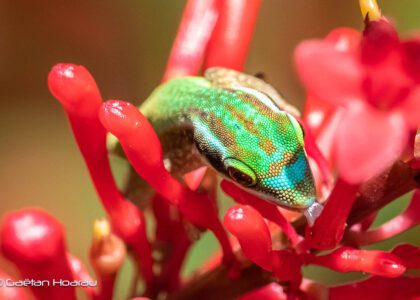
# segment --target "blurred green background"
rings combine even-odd
[[[121,99],[138,103],[148,95],[158,83],[163,72],[185,1],[177,0],[121,1],[65,0],[22,1],[0,0],[0,132],[1,144],[0,153],[1,213],[29,206],[43,207],[57,217],[66,226],[69,249],[86,262],[93,220],[104,215],[91,184],[81,156],[78,152],[60,105],[52,98],[47,89],[46,80],[50,67],[59,62],[70,62],[85,65],[95,77],[105,99]],[[271,83],[282,92],[289,101],[300,107],[305,95],[297,80],[291,60],[294,47],[303,39],[321,37],[337,26],[348,26],[361,29],[363,25],[357,1],[319,0],[264,0],[246,66],[247,73],[264,72]],[[386,15],[394,20],[403,35],[420,27],[420,0],[383,0],[378,2]],[[193,252],[188,264],[188,272],[218,246],[210,235],[206,235]],[[332,273],[318,268],[310,268],[308,275],[322,281],[339,282],[353,276]],[[404,208],[406,200],[401,199],[380,216],[382,221]],[[120,284],[119,295],[123,295],[127,287],[130,269],[128,265]],[[417,242],[418,230],[412,230],[398,238]],[[12,273],[13,268],[4,260],[0,260],[0,267]],[[116,162],[116,169],[123,167],[121,162]]]

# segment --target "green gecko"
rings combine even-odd
[[[207,70],[204,77],[184,77],[173,79],[159,86],[141,106],[140,110],[150,121],[161,141],[167,169],[174,175],[179,178],[184,174],[205,165],[212,167],[219,174],[247,190],[274,204],[290,209],[304,212],[311,225],[321,211],[323,206],[316,202],[316,193],[314,181],[304,147],[304,133],[302,127],[293,115],[298,113],[295,108],[287,104],[273,87],[257,77],[222,68],[212,68]]]

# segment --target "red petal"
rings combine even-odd
[[[335,112],[336,106],[330,103],[316,98],[310,95],[308,95],[305,102],[305,106],[304,110],[303,119],[305,123],[311,130],[312,134],[317,138],[323,126],[329,121],[332,114]]]
[[[361,33],[353,28],[338,28],[333,30],[327,35],[325,39],[334,43],[337,50],[345,52],[354,52],[359,50],[361,39]]]
[[[342,104],[349,100],[359,99],[361,95],[362,71],[361,67],[356,57],[349,53],[338,51],[335,47],[334,43],[327,41],[314,40],[310,41],[306,41],[300,44],[295,51],[295,62],[298,74],[309,94],[313,95],[317,98],[337,104]]]
[[[393,25],[387,21],[383,19],[377,21],[371,21],[367,23],[362,41],[362,62],[369,65],[374,65],[382,62],[387,59],[389,55],[394,53],[400,49],[400,41],[397,33]]]
[[[420,82],[420,37],[416,37],[416,38],[408,40],[403,43],[403,49],[404,53],[403,62],[405,68],[407,72],[416,82]]]
[[[403,103],[409,94],[414,82],[405,72],[405,71],[401,66],[400,60],[398,56],[392,56],[381,64],[374,67],[366,68],[366,76],[363,82],[363,88],[366,100],[373,106],[383,110],[389,110]]]
[[[420,126],[420,115],[419,111],[420,105],[420,85],[412,90],[405,101],[397,108],[401,110],[401,111],[407,121],[413,129],[415,129]]]
[[[391,165],[401,154],[406,144],[408,138],[408,134],[406,122],[401,114],[397,113],[388,113],[377,111],[360,102],[354,102],[349,105],[345,114],[338,128],[336,144],[336,156],[340,174],[344,179],[350,183],[359,183],[368,179],[376,175]]]

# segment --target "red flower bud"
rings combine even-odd
[[[54,218],[43,210],[35,209],[25,209],[23,210],[9,213],[4,216],[0,229],[1,245],[1,250],[4,256],[15,264],[23,278],[37,280],[48,280],[51,286],[30,287],[33,293],[37,299],[70,299],[75,299],[75,289],[71,287],[52,286],[53,280],[64,280],[73,281],[73,276],[67,260],[66,251],[65,239],[63,226]]]
[[[272,270],[271,259],[272,243],[270,233],[264,219],[255,209],[250,206],[242,205],[238,205],[230,208],[227,212],[224,218],[224,224],[227,228],[238,240],[244,253],[249,259],[265,269],[270,271]]]
[[[226,180],[223,180],[221,184],[223,191],[233,198],[236,201],[241,204],[250,205],[257,210],[262,215],[267,219],[277,224],[289,238],[291,242],[294,247],[299,242],[300,238],[293,227],[291,225],[285,218],[280,211],[277,206],[259,198],[257,196],[253,195],[238,187],[233,183]]]
[[[360,250],[348,247],[342,247],[326,255],[315,256],[309,255],[305,263],[317,264],[340,272],[349,272],[354,271],[365,272],[379,276],[390,277],[396,277],[400,276],[405,272],[406,268],[402,263],[402,261],[396,255],[382,251],[372,250]]]
[[[67,113],[74,114],[79,116],[88,118],[95,117],[102,102],[101,96],[95,81],[89,72],[83,66],[61,63],[54,66],[48,76],[48,86],[50,91],[56,99],[60,101]]]
[[[93,268],[100,282],[100,289],[98,295],[98,299],[112,299],[113,295],[115,281],[117,273],[126,259],[126,249],[123,241],[111,233],[109,223],[105,220],[98,220],[94,223],[92,244],[90,250],[89,257]]]

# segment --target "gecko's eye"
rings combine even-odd
[[[250,187],[255,185],[257,181],[256,176],[253,170],[244,163],[238,160],[231,158],[227,158],[224,162],[229,177],[239,184],[246,187]]]
[[[233,167],[229,167],[228,170],[229,176],[238,183],[244,186],[248,186],[247,187],[254,185],[254,182],[252,178],[246,174],[238,170]]]

